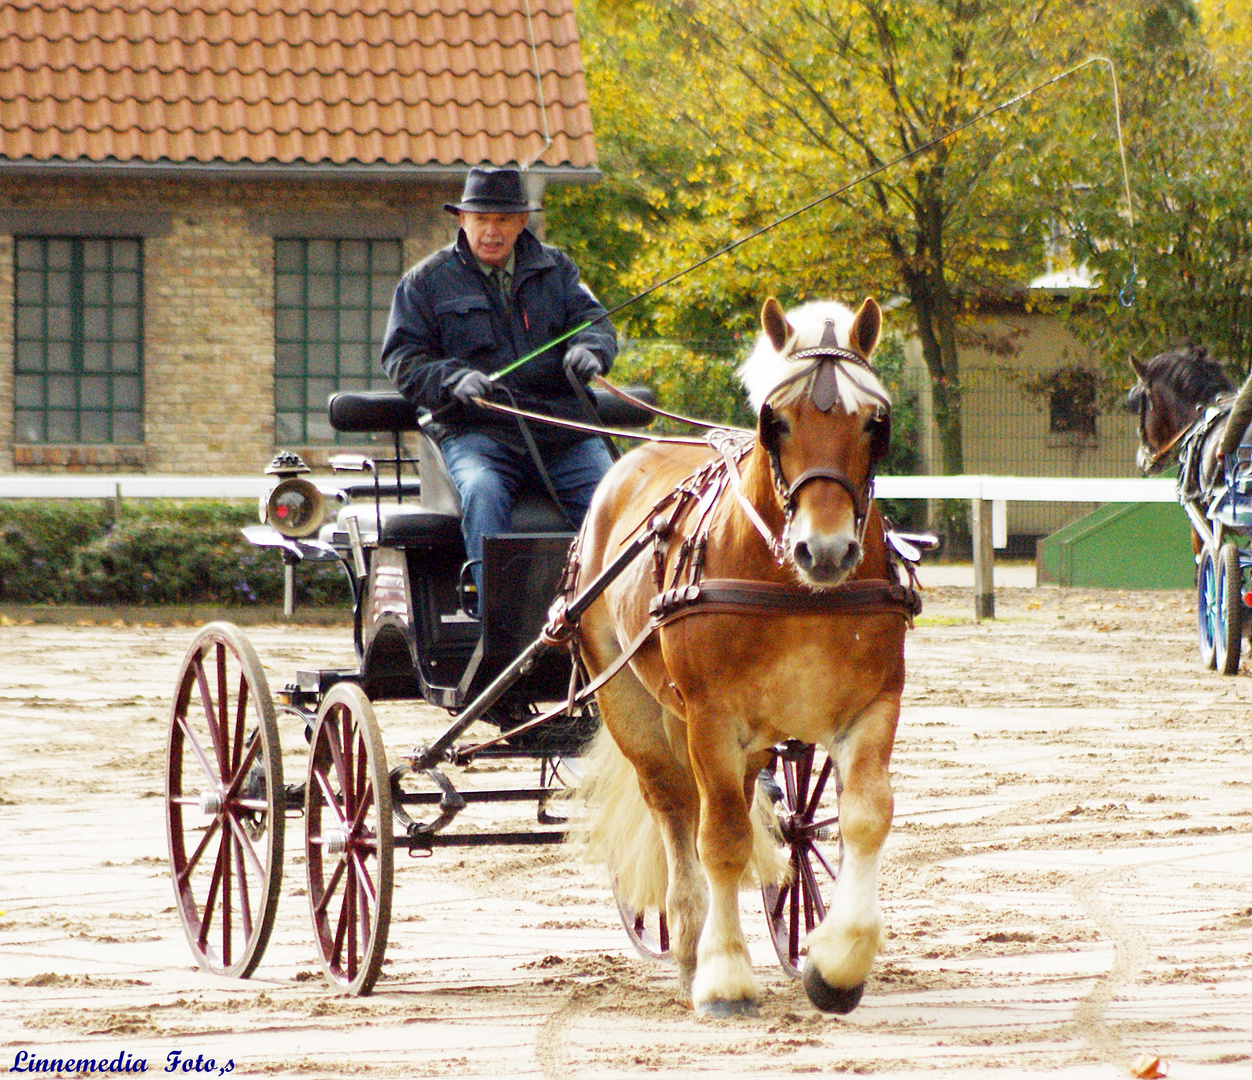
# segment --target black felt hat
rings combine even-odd
[[[445,203],[445,209],[451,213],[462,211],[477,213],[523,213],[536,211],[542,208],[530,206],[522,173],[516,168],[500,168],[472,167],[467,175],[460,203]]]

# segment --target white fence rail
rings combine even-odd
[[[1007,502],[1155,503],[1176,501],[1175,481],[1168,479],[1073,478],[961,475],[957,476],[883,476],[876,479],[876,494],[883,499],[963,499],[971,502],[976,614],[980,617],[994,617],[993,550],[1007,545]],[[256,498],[271,490],[273,477],[113,475],[6,475],[0,475],[0,499]]]

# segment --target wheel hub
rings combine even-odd
[[[224,805],[224,799],[221,792],[214,790],[201,792],[199,799],[199,808],[205,816],[217,816],[222,812]]]
[[[347,849],[347,835],[340,829],[332,827],[328,829],[324,829],[322,835],[322,845],[325,854],[333,856],[342,855]]]

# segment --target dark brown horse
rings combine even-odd
[[[1126,407],[1138,416],[1140,443],[1136,456],[1136,464],[1146,475],[1158,471],[1172,460],[1181,437],[1198,421],[1200,410],[1215,401],[1219,395],[1232,392],[1233,386],[1220,364],[1210,356],[1203,346],[1189,344],[1157,355],[1145,363],[1132,358],[1130,362],[1138,381],[1127,394]],[[1213,460],[1210,454],[1205,478],[1212,476]]]
[[[744,368],[743,380],[759,417],[755,438],[731,436],[719,447],[653,443],[635,450],[616,465],[599,488],[578,543],[579,579],[589,581],[648,524],[667,518],[653,557],[638,558],[582,617],[578,644],[593,676],[641,641],[627,665],[597,692],[613,780],[596,783],[633,794],[634,802],[592,801],[591,843],[608,852],[619,893],[638,909],[657,899],[666,911],[680,983],[701,1013],[752,1013],[761,994],[740,925],[738,895],[754,864],[753,797],[756,777],[773,746],[790,738],[827,748],[842,782],[837,807],[844,854],[828,916],[809,936],[804,983],[811,999],[823,1010],[845,1013],[856,1005],[880,944],[884,924],[877,895],[880,856],[894,812],[889,767],[904,677],[904,639],[911,612],[901,598],[871,488],[874,467],[888,447],[890,401],[867,361],[880,335],[880,309],[871,298],[854,314],[842,305],[812,304],[787,315],[773,298],[762,309],[763,336]],[[658,859],[636,855],[654,837]],[[759,877],[771,875],[766,858],[754,863]],[[714,593],[726,602],[701,606]]]

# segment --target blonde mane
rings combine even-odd
[[[821,343],[827,322],[833,322],[837,343],[846,349],[855,313],[843,304],[832,301],[816,301],[787,312],[787,322],[793,331],[780,353],[763,332],[738,373],[755,413],[759,413],[763,405],[780,385],[812,363],[812,358],[791,359],[793,354],[817,346]],[[839,364],[835,369],[841,407],[850,414],[867,405],[880,406],[888,397],[886,390],[871,370],[854,364]],[[782,406],[809,392],[811,377],[789,384],[771,404]]]

